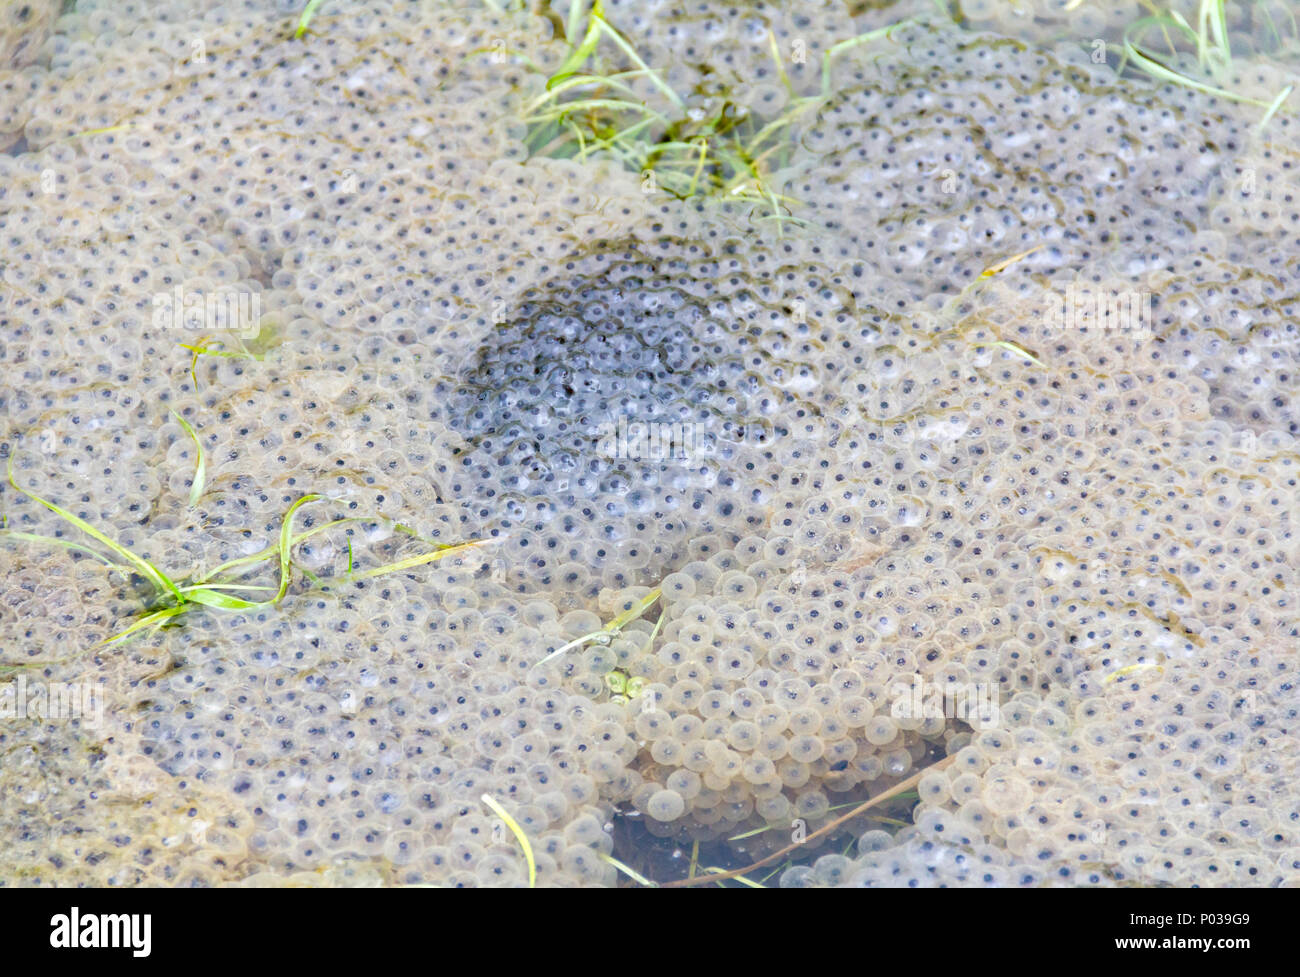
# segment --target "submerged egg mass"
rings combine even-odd
[[[458,494],[488,498],[502,491],[524,496],[535,521],[525,527],[534,533],[561,519],[600,524],[599,535],[610,540],[647,535],[650,525],[665,551],[647,564],[633,565],[638,580],[652,581],[686,555],[680,544],[690,534],[741,530],[760,521],[737,497],[738,481],[772,435],[765,415],[794,398],[765,380],[779,360],[757,344],[731,302],[718,296],[710,279],[684,280],[685,268],[668,278],[630,249],[611,255],[603,251],[583,259],[561,280],[528,290],[454,374],[455,390],[444,409],[445,423],[463,436],[469,447],[458,460],[463,479],[453,485]]]
[[[40,885],[370,884],[527,885],[528,865],[488,794],[530,839],[539,885],[609,885],[652,844],[761,856],[924,769],[914,806],[847,824],[831,849],[809,844],[782,885],[1297,884],[1295,694],[1300,539],[1295,122],[1183,88],[1116,74],[1076,42],[1118,29],[1119,7],[1038,5],[1033,25],[985,3],[966,12],[980,33],[936,16],[933,3],[668,8],[608,0],[606,15],[678,92],[710,91],[721,77],[753,81],[730,94],[765,120],[802,105],[770,154],[727,197],[670,194],[601,152],[547,159],[520,120],[568,53],[549,19],[479,3],[330,2],[307,43],[286,35],[286,3],[157,0],[146,30],[131,3],[82,0],[0,28],[0,226],[7,256],[0,293],[0,433],[17,481],[181,582],[275,549],[294,505],[291,582],[282,601],[264,606],[198,609],[101,653],[95,646],[155,608],[137,562],[122,572],[61,543],[99,543],[29,496],[0,483],[11,570],[0,579],[0,677],[102,690],[103,715],[0,727],[0,882]],[[177,291],[257,298],[258,328],[240,336],[155,317],[156,300]],[[911,15],[917,22],[837,51],[821,101],[823,55],[844,41]],[[271,557],[238,581],[276,591],[280,561]],[[435,544],[485,543],[411,564]]]

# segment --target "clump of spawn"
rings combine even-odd
[[[1246,396],[1230,363],[1197,357],[1194,350],[1223,341],[1206,333],[1203,320],[1231,329],[1231,318],[1205,315],[1204,291],[1215,277],[1194,260],[1185,274],[1167,283],[1150,333],[1116,330],[1100,319],[1064,332],[1050,312],[1063,293],[993,289],[971,318],[970,341],[1009,335],[1054,366],[1039,382],[999,367],[1003,396],[992,410],[968,402],[961,412],[962,441],[947,446],[994,509],[1014,520],[997,534],[1019,542],[980,572],[992,596],[985,634],[964,662],[968,678],[999,683],[1005,691],[1000,724],[948,742],[955,764],[922,779],[915,826],[890,839],[868,830],[853,857],[825,856],[782,877],[788,885],[1294,884],[1296,865],[1287,754],[1295,735],[1292,590],[1300,535],[1291,392],[1296,352],[1284,306],[1263,305],[1264,321],[1235,333],[1235,349],[1252,361],[1253,386],[1270,389],[1271,406]],[[1012,593],[1002,589],[1009,572],[1029,571]],[[1243,291],[1249,290],[1250,272],[1238,271]],[[1090,282],[1095,295],[1118,290]],[[1191,375],[1176,366],[1197,361]]]
[[[661,241],[653,250],[634,242],[604,246],[567,264],[562,278],[527,289],[484,343],[457,367],[433,416],[465,441],[443,486],[445,493],[510,515],[500,526],[510,537],[503,551],[520,595],[555,586],[569,594],[657,582],[671,569],[766,528],[767,516],[761,505],[776,474],[776,459],[764,445],[787,434],[784,418],[811,388],[821,364],[806,362],[793,348],[808,329],[806,301],[792,302],[777,281],[780,268],[752,277],[738,235],[711,249],[675,255],[676,245]],[[843,296],[792,263],[783,271],[799,275],[799,288],[826,288],[826,295],[814,300],[813,317],[842,311]]]
[[[1054,55],[940,29],[838,61],[842,98],[809,121],[787,187],[829,232],[762,239],[743,218],[642,194],[635,176],[563,161],[529,161],[509,124],[542,79],[471,53],[500,37],[547,65],[563,56],[541,22],[468,10],[323,6],[310,44],[286,41],[293,16],[251,4],[222,23],[200,20],[204,4],[176,4],[116,51],[90,45],[119,15],[84,3],[49,46],[26,154],[6,161],[5,231],[30,261],[6,267],[5,438],[95,449],[91,463],[26,447],[19,475],[64,502],[69,481],[87,477],[85,515],[161,562],[177,553],[206,567],[268,544],[297,496],[325,488],[340,513],[384,511],[440,541],[498,533],[499,546],[409,573],[320,590],[299,584],[278,609],[219,615],[135,643],[109,708],[112,763],[92,765],[102,735],[24,740],[25,756],[60,755],[5,782],[5,838],[31,880],[85,880],[158,878],[522,884],[527,873],[512,838],[478,799],[492,792],[533,837],[543,884],[614,884],[607,819],[635,809],[662,834],[710,839],[801,816],[814,829],[830,805],[872,793],[945,751],[960,761],[924,783],[916,830],[862,841],[850,872],[833,860],[786,881],[977,884],[1112,881],[1205,881],[1219,876],[1204,858],[1228,852],[1251,878],[1290,879],[1294,722],[1287,705],[1294,582],[1294,260],[1277,246],[1285,227],[1252,216],[1245,243],[1203,234],[1250,120],[1174,90],[1098,88]],[[155,290],[230,281],[258,290],[279,338],[262,360],[201,358],[192,388],[187,354],[148,315]],[[30,660],[68,654],[20,618],[48,586],[91,644],[120,621],[121,578],[23,554],[25,577],[5,580],[6,627]],[[1049,272],[1117,292],[1153,290],[1160,300],[1149,338],[1051,324]],[[893,714],[897,682],[995,685],[1006,733]],[[673,464],[599,453],[610,422],[690,417],[721,449]],[[1036,173],[1023,156],[1040,151],[958,107],[919,139],[921,90],[930,81],[980,93],[1063,148]],[[170,812],[124,835],[107,807],[59,790],[44,822],[25,798],[52,776],[140,808],[160,789]],[[665,607],[612,641],[537,663],[659,585]],[[162,403],[185,410],[208,445],[210,492],[188,513],[189,443]],[[937,266],[904,217],[926,204],[930,171],[949,222]],[[1113,187],[1080,180],[1079,165],[1106,165],[1104,114],[1123,108],[1128,139]],[[1024,179],[943,185],[943,156],[960,174],[982,128],[986,163]],[[373,521],[355,543],[363,567],[405,554],[390,526]],[[984,267],[1046,239],[1057,244],[949,306]],[[96,384],[138,392],[128,417],[81,410]],[[299,561],[325,578],[348,558],[337,537],[301,549]],[[5,491],[14,525],[50,533],[58,521]],[[647,684],[632,703],[611,702],[604,678],[615,667]],[[118,674],[121,658],[79,656],[59,675]],[[1179,226],[1144,226],[1160,193],[1178,196]],[[646,479],[644,527],[618,508],[633,494],[619,480]],[[201,791],[204,832],[170,814]],[[647,386],[610,351],[640,350]],[[132,131],[67,138],[129,117]],[[876,119],[869,80],[895,98]],[[1285,151],[1294,130],[1279,118],[1270,138]],[[998,80],[1007,70],[1026,75],[1024,96]],[[1238,723],[1263,737],[1232,752]],[[1004,873],[969,871],[970,849]],[[929,870],[937,849],[958,868]]]

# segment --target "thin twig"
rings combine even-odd
[[[875,805],[913,788],[924,774],[944,769],[955,761],[956,755],[945,758],[924,768],[912,776],[870,799],[809,835],[802,841],[791,844],[745,867],[720,874],[714,874],[665,883],[660,887],[688,887],[700,884],[716,882],[745,875],[774,861],[841,826]]]

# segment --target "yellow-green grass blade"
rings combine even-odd
[[[583,0],[570,0],[570,4],[566,24],[566,31],[565,40],[571,44],[580,31],[580,24],[583,8]],[[599,3],[596,8],[599,9]]]
[[[979,279],[990,278],[1002,272],[1012,265],[1046,247],[1046,244],[1039,244],[1015,255],[1005,259],[983,270],[979,275]]]
[[[641,617],[662,595],[661,588],[657,587],[631,607],[606,625],[605,631],[616,632],[632,621]]]
[[[1031,353],[1013,342],[1003,340],[999,340],[992,343],[991,345],[1005,349],[1014,354],[1040,367],[1046,366],[1041,360]]]
[[[536,865],[532,848],[526,835],[514,818],[490,795],[485,793],[481,796],[481,800],[499,816],[515,837],[523,852],[528,866],[529,888],[536,888]]]
[[[587,31],[582,41],[572,49],[562,64],[547,82],[548,90],[566,79],[580,68],[594,52],[599,43],[600,35],[599,23],[600,7],[599,1],[594,7]]]
[[[70,138],[78,138],[95,135],[111,133],[125,130],[130,128],[130,124],[120,124],[112,126],[97,128],[86,130],[73,134]]]
[[[1167,23],[1172,20],[1173,25],[1185,35],[1198,49],[1203,46],[1204,38],[1196,32],[1178,10],[1171,8],[1166,15],[1161,15],[1162,22]],[[1171,51],[1176,52],[1176,47],[1171,43]]]
[[[275,604],[282,600],[286,593],[289,585],[291,573],[290,568],[290,552],[292,544],[292,519],[295,512],[303,505],[321,498],[318,494],[308,494],[297,500],[289,509],[283,518],[279,543],[280,583],[277,593],[270,603]]]
[[[654,888],[659,887],[657,883],[648,879],[622,862],[604,853],[599,853],[599,858],[627,876],[634,881],[643,886]]]
[[[611,636],[618,633],[630,622],[641,617],[650,606],[662,596],[661,588],[656,588],[632,606],[600,629],[575,639],[555,650],[538,662],[537,668],[544,665],[568,651],[603,635]]]
[[[728,841],[735,841],[744,839],[773,830],[786,830],[788,826],[781,824],[770,824],[741,834],[727,838]],[[858,802],[854,801],[832,806],[827,809],[828,813],[859,806]],[[900,800],[908,798],[908,793],[898,795],[896,799]]]
[[[241,342],[242,352],[229,351],[210,348],[211,337],[203,337],[194,344],[177,343],[180,347],[192,351],[192,357],[189,371],[194,388],[197,392],[197,379],[196,370],[198,357],[205,355],[222,358],[248,358],[256,360],[262,358],[248,351]]]
[[[781,130],[790,127],[798,115],[810,108],[819,105],[824,104],[824,100],[818,97],[810,97],[798,101],[779,117],[763,126],[755,135],[751,137],[745,149],[746,153],[752,157],[757,154],[761,145]]]
[[[586,139],[580,128],[570,119],[566,119],[565,124],[577,140],[578,144],[578,149],[577,158],[585,160],[588,152],[586,143]]]
[[[708,153],[709,146],[707,138],[701,137],[700,142],[700,150],[698,159],[686,194],[691,197],[695,193],[700,175],[702,173]]]
[[[8,463],[8,481],[15,490],[37,502],[110,549],[136,568],[153,583],[159,592],[168,592],[180,600],[184,599],[175,583],[163,573],[146,560],[140,557],[78,517],[43,498],[22,488],[16,481],[14,470],[14,455],[11,453]]]
[[[708,151],[708,137],[701,136],[689,142],[677,141],[667,141],[656,143],[653,148],[656,152],[661,154],[670,151],[680,151],[685,155],[680,159],[666,158],[661,165],[673,165],[685,167],[691,167],[695,165],[695,154],[702,146]]]
[[[647,645],[648,649],[652,647],[653,643],[666,619],[666,613],[661,613],[652,630]]]
[[[325,0],[310,0],[301,15],[296,29],[294,35],[295,39],[300,39],[306,34],[309,24],[314,16],[316,11]]]
[[[189,505],[192,507],[196,505],[204,490],[206,481],[206,460],[202,445],[193,427],[176,411],[169,408],[169,410],[194,443],[198,454],[195,472],[189,496]]]
[[[727,838],[726,841],[737,841],[749,838],[784,826],[780,825],[767,825],[738,835]]]
[[[351,575],[351,579],[356,580],[367,579],[393,572],[399,572],[429,563],[459,551],[482,545],[495,540],[475,540],[464,543],[451,545],[435,551],[411,557],[386,565]]]
[[[192,355],[190,367],[190,373],[193,387],[197,392],[197,382],[196,369],[198,357],[206,350],[207,336],[199,339],[196,343],[192,345],[181,343],[180,346],[191,351]]]
[[[129,627],[113,636],[102,640],[98,645],[110,645],[121,641],[138,631],[148,627],[160,625],[165,621],[183,613],[188,609],[185,605],[180,605],[162,609],[151,613],[140,619]]]
[[[1163,666],[1153,662],[1146,662],[1142,663],[1137,663],[1122,667],[1108,675],[1103,681],[1101,685],[1105,685],[1123,678],[1136,672],[1153,668],[1163,672]]]
[[[782,82],[790,95],[794,96],[794,87],[785,69],[783,64],[774,32],[769,27],[768,36],[771,54]]]
[[[766,888],[768,887],[742,876],[733,876],[732,880],[740,883],[748,887],[757,888]],[[727,870],[717,867],[703,867],[702,871],[706,873],[715,874],[726,874]],[[717,885],[725,887],[720,881]]]
[[[293,566],[297,568],[299,572],[303,574],[314,586],[323,588],[325,586],[324,581],[306,567],[294,561]]]

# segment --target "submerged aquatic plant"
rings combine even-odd
[[[783,65],[774,34],[768,32],[771,54],[791,102],[778,117],[766,123],[724,91],[702,108],[675,91],[606,18],[601,0],[594,0],[584,20],[584,0],[571,0],[564,28],[571,52],[546,82],[546,91],[526,106],[527,146],[533,156],[580,159],[597,154],[609,155],[641,175],[648,188],[661,188],[681,199],[704,196],[750,201],[771,211],[758,219],[804,223],[789,212],[797,201],[772,189],[770,172],[794,147],[787,133],[795,118],[824,106],[832,95],[830,72],[833,58],[850,48],[884,37],[909,20],[850,38],[829,48],[822,57],[822,82],[818,94],[798,97]],[[648,81],[665,100],[663,109],[654,108],[638,97],[632,85],[639,80]],[[624,67],[617,68],[601,44],[613,50]]]
[[[175,411],[169,409],[173,416],[196,445],[197,457],[195,473],[192,481],[190,494],[188,499],[190,507],[195,506],[203,493],[206,481],[206,459],[200,439],[191,424]]]
[[[297,26],[293,35],[295,39],[302,39],[308,31],[309,24],[314,16],[317,9],[325,0],[309,0],[300,16]]]
[[[231,359],[245,359],[258,362],[263,361],[267,355],[281,340],[281,334],[276,326],[267,323],[261,325],[257,334],[249,337],[246,343],[245,337],[236,332],[232,334],[238,349],[227,349],[225,342],[210,335],[203,336],[192,343],[177,343],[178,346],[192,352],[189,371],[194,390],[198,391],[197,370],[198,359],[202,356],[209,356]]]
[[[115,555],[116,561],[97,549],[57,537],[0,529],[0,537],[31,543],[50,545],[85,553],[126,574],[138,573],[155,589],[139,620],[103,641],[99,645],[115,644],[142,630],[174,623],[180,616],[201,606],[229,612],[272,607],[282,602],[290,586],[294,564],[291,557],[293,547],[322,532],[346,524],[367,521],[367,517],[353,516],[333,520],[295,535],[292,530],[294,515],[303,506],[323,499],[319,494],[307,494],[296,500],[283,515],[277,541],[257,553],[229,561],[193,579],[173,577],[148,560],[74,514],[19,485],[14,475],[14,456],[10,455],[7,472],[8,482],[17,491],[51,511]],[[389,573],[404,571],[491,541],[474,540],[457,544],[434,544],[433,550],[360,572],[353,570],[350,540],[348,570],[341,578],[345,582],[364,580]],[[278,566],[279,578],[278,587],[247,584],[241,578],[258,566],[272,561]],[[274,592],[274,596],[259,601],[236,596],[236,592],[260,592]],[[420,538],[412,529],[396,522],[396,529],[415,538]],[[197,489],[203,470],[202,453],[195,483]],[[315,585],[322,585],[320,579],[302,569]],[[182,421],[192,437],[194,430]],[[191,504],[198,500],[192,489]]]
[[[1132,23],[1125,31],[1120,49],[1121,53],[1120,73],[1128,63],[1156,79],[1227,99],[1263,107],[1265,112],[1260,124],[1262,129],[1282,107],[1295,88],[1294,84],[1287,85],[1270,101],[1250,97],[1226,87],[1234,67],[1225,0],[1198,0],[1195,28],[1175,7],[1160,8],[1150,0],[1143,0],[1151,14]],[[1195,52],[1198,78],[1183,70],[1177,63],[1188,48]],[[1279,45],[1282,36],[1267,7],[1260,4],[1260,9]],[[1292,38],[1297,36],[1296,20],[1291,16]],[[1074,0],[1070,7],[1078,6],[1083,0]],[[1160,35],[1153,43],[1152,34]],[[1157,45],[1163,39],[1163,49]]]
[[[525,857],[528,870],[529,888],[536,888],[536,863],[532,848],[527,836],[519,824],[505,809],[500,803],[489,794],[484,793],[480,799],[487,806],[500,818],[515,837]]]
[[[548,655],[539,662],[539,666],[546,664],[570,650],[593,642],[598,644],[607,645],[612,639],[620,634],[624,627],[643,616],[646,612],[662,595],[661,589],[657,587],[600,629],[581,636],[565,644]],[[617,680],[611,684],[607,675],[607,682],[612,689]],[[652,633],[652,640],[658,629],[658,623]],[[626,692],[626,682],[623,690]]]

